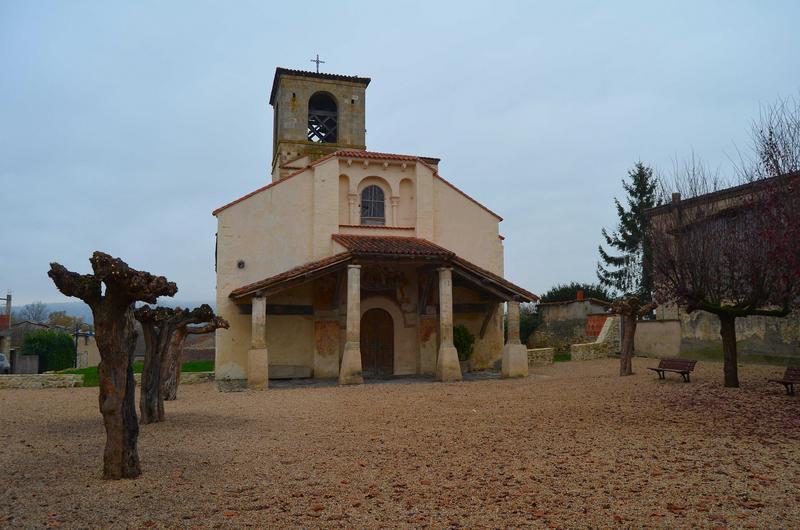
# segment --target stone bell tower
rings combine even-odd
[[[272,180],[276,181],[301,168],[314,160],[340,149],[365,150],[365,91],[370,82],[370,78],[293,70],[278,67],[276,70],[269,101],[274,110],[273,137]]]

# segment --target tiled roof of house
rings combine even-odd
[[[353,253],[359,255],[383,255],[440,257],[446,259],[456,255],[452,252],[424,239],[412,237],[394,236],[370,236],[335,234],[331,238]]]
[[[277,67],[275,73],[269,101],[270,105],[273,105],[280,77],[286,75],[304,77],[327,80],[343,81],[362,84],[366,87],[372,80],[366,77],[352,76],[338,74],[324,73],[290,69],[281,67]]]
[[[448,263],[453,265],[455,272],[481,278],[483,283],[488,283],[513,296],[528,301],[539,300],[536,295],[483,268],[455,255],[455,253],[424,239],[412,237],[386,236],[370,236],[333,234],[332,239],[345,247],[347,251],[325,258],[304,264],[260,281],[249,284],[236,289],[228,296],[233,299],[240,299],[285,282],[307,278],[312,274],[317,274],[326,270],[340,267],[356,258],[373,258],[387,256],[434,259],[444,264]]]

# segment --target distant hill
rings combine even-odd
[[[45,303],[48,312],[64,311],[71,316],[83,318],[85,322],[92,323],[93,321],[91,310],[85,303],[78,301],[72,302]],[[193,308],[206,303],[216,310],[216,306],[214,302],[202,301],[186,301],[178,300],[164,299],[159,301],[159,304],[167,307],[189,307]],[[12,310],[16,312],[21,310],[23,306],[13,305]]]

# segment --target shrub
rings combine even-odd
[[[462,324],[454,326],[453,330],[454,334],[454,346],[456,347],[458,354],[459,361],[466,361],[472,356],[475,340],[475,336],[469,331],[467,327]]]
[[[68,333],[47,329],[26,332],[23,345],[23,353],[28,354],[34,354],[39,356],[39,372],[59,370],[73,367],[75,362],[75,348],[73,339]]]

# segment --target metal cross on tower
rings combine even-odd
[[[316,54],[316,59],[312,59],[311,62],[316,63],[316,73],[319,73],[319,65],[322,64],[323,64],[327,61],[320,60],[319,56],[320,55]]]

